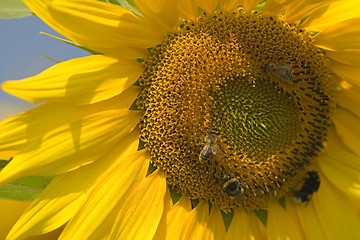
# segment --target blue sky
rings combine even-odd
[[[16,80],[32,76],[55,64],[55,63],[41,54],[41,52],[58,61],[64,61],[69,59],[89,55],[84,51],[47,36],[39,34],[39,32],[45,32],[53,35],[60,36],[44,23],[37,16],[25,17],[27,18],[6,20],[0,18],[0,33],[1,31],[0,44],[1,51],[0,58],[0,83],[7,80]],[[34,107],[35,105],[11,96],[0,90],[0,120],[19,112]]]

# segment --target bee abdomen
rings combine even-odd
[[[309,171],[308,173],[309,177],[305,180],[305,182],[302,187],[299,191],[293,191],[293,195],[296,202],[309,202],[313,194],[314,193],[318,191],[320,184],[320,180],[318,175],[317,172],[313,171]]]
[[[213,154],[211,150],[212,149],[209,149],[206,145],[203,150],[201,152],[199,156],[199,161],[203,163],[204,162],[205,162],[209,161]]]
[[[223,188],[224,192],[230,195],[231,196],[235,196],[241,193],[242,193],[243,189],[241,183],[240,185],[240,181],[236,178],[230,175],[227,175],[224,179]]]

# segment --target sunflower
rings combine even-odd
[[[65,37],[97,54],[59,63],[39,74],[22,80],[5,82],[2,87],[6,92],[32,102],[45,102],[38,107],[4,120],[1,124],[0,151],[19,151],[0,173],[0,185],[27,175],[56,176],[38,198],[33,201],[9,233],[8,239],[21,239],[50,232],[64,226],[60,239],[360,239],[359,201],[360,197],[360,80],[360,17],[358,1],[292,0],[238,0],[203,1],[133,0],[132,10],[115,4],[91,0],[24,0],[28,7],[47,24]]]

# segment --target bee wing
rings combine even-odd
[[[218,146],[216,145],[212,147],[211,150],[214,155],[216,155],[218,148]]]
[[[283,63],[279,66],[282,68],[284,68],[290,70],[292,68],[292,64],[290,63]]]

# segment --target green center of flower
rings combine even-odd
[[[168,182],[181,192],[193,198],[206,199],[223,209],[241,206],[250,209],[266,207],[268,203],[299,187],[311,163],[326,139],[327,128],[330,124],[331,99],[333,86],[333,79],[326,56],[313,44],[310,36],[296,26],[292,26],[276,18],[264,17],[256,12],[245,13],[240,9],[232,13],[225,15],[220,12],[210,16],[203,15],[195,22],[185,21],[180,26],[177,32],[169,34],[162,44],[151,50],[151,55],[145,62],[146,67],[139,83],[144,88],[138,99],[139,108],[145,111],[140,123],[141,137],[150,153],[152,161],[166,173]]]

